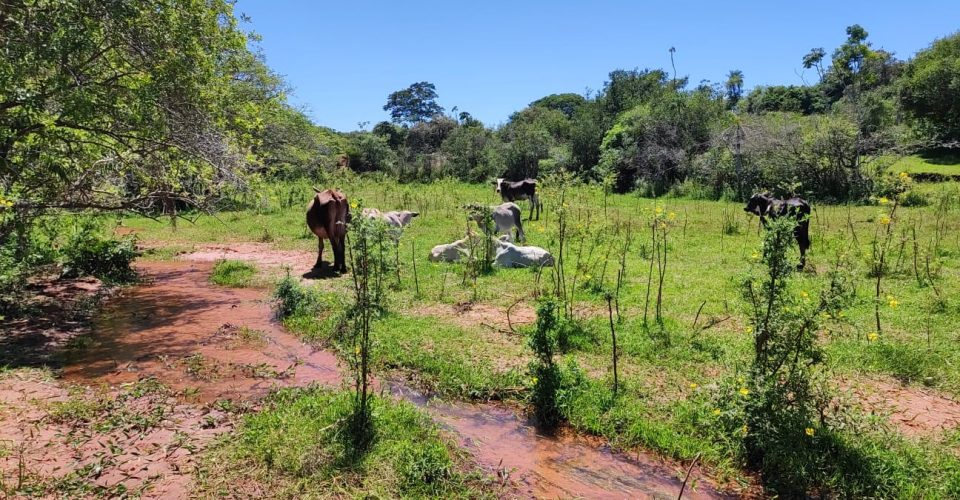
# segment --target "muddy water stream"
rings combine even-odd
[[[222,288],[208,283],[211,263],[181,262],[143,262],[137,267],[147,278],[146,284],[129,289],[111,301],[95,323],[93,344],[71,360],[63,370],[66,379],[79,382],[115,385],[152,376],[193,398],[208,402],[223,398],[255,399],[278,387],[318,383],[333,387],[342,384],[342,375],[334,354],[308,347],[271,320],[271,312],[262,290]],[[514,494],[542,498],[675,498],[681,486],[676,471],[645,455],[630,457],[613,452],[600,442],[569,435],[562,437],[544,436],[510,410],[498,406],[436,403],[403,386],[391,385],[391,392],[420,406],[459,438],[462,445],[488,470],[508,470]],[[714,498],[719,496],[695,471],[684,495],[688,498]]]

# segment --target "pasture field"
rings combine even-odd
[[[728,484],[747,483],[735,454],[738,445],[718,426],[712,403],[729,381],[743,375],[751,359],[752,335],[748,332],[737,280],[752,268],[761,240],[757,219],[743,212],[741,203],[605,194],[595,186],[567,187],[563,204],[571,234],[565,251],[567,287],[573,287],[575,325],[562,361],[577,387],[562,394],[563,414],[574,428],[606,437],[618,447],[647,449],[685,461],[699,455],[717,479]],[[794,293],[815,296],[826,284],[825,276],[840,254],[846,256],[857,286],[854,304],[827,321],[819,337],[827,355],[821,371],[834,389],[835,409],[849,413],[849,444],[875,465],[832,480],[840,491],[896,491],[906,496],[930,488],[947,494],[960,486],[956,398],[960,396],[960,352],[955,339],[960,327],[960,209],[955,185],[923,186],[932,204],[921,207],[898,207],[891,224],[887,274],[882,281],[879,333],[874,322],[875,282],[870,276],[873,241],[886,230],[882,212],[891,206],[815,206],[811,224],[812,247],[806,268],[793,282]],[[416,210],[421,214],[404,233],[395,259],[399,262],[399,285],[394,286],[389,318],[375,324],[375,356],[380,376],[401,376],[446,398],[523,402],[531,383],[526,369],[532,355],[525,340],[536,295],[553,293],[551,270],[499,269],[471,280],[462,264],[432,263],[427,258],[431,246],[462,238],[468,227],[462,204],[500,202],[490,186],[448,182],[408,185],[357,177],[339,186],[355,206]],[[313,263],[317,240],[305,228],[303,209],[312,192],[308,184],[273,184],[257,190],[256,208],[200,218],[194,225],[129,217],[121,221],[159,258],[212,246],[227,248],[258,243],[249,257],[267,279],[305,274]],[[311,341],[338,348],[337,316],[344,308],[352,281],[349,276],[303,281],[318,294],[324,313],[288,319],[287,326]],[[668,257],[663,286],[662,327],[654,322],[652,298],[646,327],[643,320],[650,263],[650,220],[658,209],[669,215]],[[529,242],[558,254],[557,206],[560,193],[548,187],[544,192],[545,212],[541,220],[523,223]],[[620,351],[621,397],[611,398],[611,344],[605,290],[613,290],[628,233],[616,328]],[[262,258],[271,252],[280,252],[281,259]],[[328,244],[324,259],[333,259]],[[655,297],[658,271],[653,270]]]

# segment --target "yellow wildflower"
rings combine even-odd
[[[805,299],[809,298],[809,296],[808,292],[804,291],[801,291],[800,294],[801,297]]]
[[[713,410],[713,414],[714,416],[718,416],[721,415],[722,412],[721,411],[719,408]]]
[[[588,274],[589,275],[585,275],[585,279],[586,281],[590,281],[592,278],[592,276]]]
[[[899,302],[895,297],[891,295],[887,295],[888,304],[890,308],[896,309],[898,307],[899,303]]]
[[[751,259],[754,260],[759,260],[760,258],[760,253],[756,251],[754,251],[751,255]]]
[[[873,342],[877,340],[878,340],[879,336],[877,332],[870,332],[867,337],[868,341]]]
[[[658,206],[655,210],[656,215],[661,215],[663,212],[663,208]]]
[[[815,431],[813,428],[807,427],[805,430],[806,435],[810,437],[812,437],[815,435]]]
[[[739,394],[745,397],[749,395],[750,394],[750,390],[745,387],[742,387],[738,392],[740,393]]]
[[[885,197],[881,197],[878,199],[878,203],[881,205],[885,205],[889,204],[889,199],[888,199]]]
[[[677,216],[675,212],[669,212],[668,217],[669,220],[675,220]]]
[[[743,425],[741,429],[742,434],[745,436],[748,434],[748,427],[747,425]]]
[[[538,383],[538,379],[537,377],[533,377],[531,380],[532,384],[536,384]]]
[[[878,218],[878,223],[882,225],[888,225],[892,222],[890,217],[887,215],[883,215]]]
[[[744,330],[745,333],[749,334],[753,333],[753,327],[751,326],[746,326]],[[742,378],[741,381],[742,383]]]
[[[899,175],[900,180],[906,181],[910,179],[909,175],[907,172],[903,171],[904,172],[900,172]]]
[[[359,356],[361,354],[361,350],[360,346],[356,346],[355,349],[355,354]]]
[[[692,389],[696,389],[698,386],[698,384],[694,383],[690,383],[689,386]]]
[[[358,204],[357,202],[354,202],[350,205],[352,209],[357,209],[359,205]]]

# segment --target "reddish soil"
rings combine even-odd
[[[149,280],[147,284],[129,289],[110,302],[94,324],[93,345],[71,358],[63,371],[64,379],[77,382],[105,383],[113,386],[152,376],[174,389],[196,395],[202,403],[227,398],[258,398],[278,387],[307,385],[314,382],[337,386],[342,379],[335,356],[330,353],[309,348],[271,319],[272,312],[261,291],[213,286],[207,282],[211,265],[207,263],[148,262],[137,265],[138,271]]]
[[[56,366],[59,362],[55,354],[74,337],[89,332],[88,316],[104,297],[113,291],[95,278],[76,279],[51,279],[30,284],[32,294],[26,305],[27,309],[34,309],[35,313],[23,318],[0,321],[0,366],[19,367]]]
[[[89,389],[68,389],[46,377],[44,373],[32,370],[17,370],[0,376],[0,475],[8,488],[27,489],[52,497],[122,496],[125,491],[146,498],[185,498],[190,495],[197,454],[216,435],[232,429],[234,420],[224,413],[178,402],[164,393],[152,393],[134,397],[118,393],[98,394]],[[84,414],[84,419],[56,413],[57,404],[69,401],[96,401],[113,403]],[[148,426],[136,419],[137,415],[156,417]]]
[[[273,249],[270,245],[257,243],[232,243],[228,245],[203,245],[196,250],[179,256],[182,260],[201,262],[213,262],[223,259],[248,261],[264,268],[277,268],[288,267],[295,270],[310,268],[316,260],[316,253],[292,250],[286,251]],[[332,251],[328,247],[325,257],[328,261],[332,256]]]
[[[917,387],[907,387],[894,380],[875,379],[868,382],[844,384],[852,387],[853,403],[858,404],[871,413],[888,416],[889,421],[905,434],[913,436],[922,436],[938,434],[960,425],[960,403],[928,389]]]
[[[507,307],[501,307],[485,304],[465,303],[453,305],[443,304],[434,304],[418,307],[412,312],[417,315],[433,316],[447,320],[457,325],[466,327],[485,326],[500,331],[510,331],[511,324],[514,328],[519,326],[531,324],[536,321],[536,313],[528,304],[520,302],[510,309],[508,318]]]

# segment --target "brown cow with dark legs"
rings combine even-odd
[[[768,193],[759,193],[752,196],[743,211],[759,216],[762,224],[766,226],[766,217],[777,218],[786,216],[795,219],[797,223],[794,230],[794,235],[800,249],[800,262],[797,268],[801,270],[805,267],[806,252],[812,244],[809,235],[809,221],[811,213],[811,208],[807,201],[796,197],[785,199],[775,198]]]
[[[318,257],[314,269],[321,268],[324,245],[323,239],[329,239],[334,253],[334,272],[346,273],[347,269],[345,262],[345,240],[347,225],[350,221],[349,203],[346,197],[339,191],[331,189],[321,190],[313,188],[316,193],[314,198],[307,207],[306,219],[308,227],[319,239],[318,250]]]

